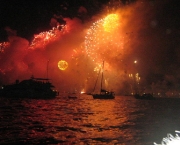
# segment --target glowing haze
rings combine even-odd
[[[120,28],[120,24],[119,15],[117,14],[109,14],[103,19],[98,20],[98,21],[93,23],[89,30],[88,29],[87,34],[85,37],[85,47],[87,54],[91,59],[97,63],[102,63],[103,59],[106,63],[109,59],[110,60],[117,57],[123,52],[123,43],[122,36]]]
[[[48,72],[48,77],[52,79],[52,82],[59,91],[81,91],[92,92],[102,61],[105,61],[104,76],[106,89],[112,90],[116,92],[116,94],[129,94],[133,92],[138,88],[141,92],[169,93],[166,91],[177,93],[178,91],[177,80],[175,76],[179,77],[178,73],[179,69],[177,69],[172,73],[164,69],[168,60],[166,57],[171,42],[166,42],[172,37],[171,28],[164,29],[158,25],[158,18],[156,14],[157,11],[163,8],[164,2],[147,2],[137,1],[136,3],[124,5],[114,8],[107,6],[101,14],[92,17],[90,21],[82,23],[82,21],[78,18],[62,18],[67,24],[60,24],[53,20],[53,27],[51,30],[35,34],[33,40],[30,42],[24,38],[18,37],[15,32],[8,27],[7,31],[9,35],[8,42],[2,42],[0,45],[0,72],[0,84],[6,84],[14,82],[17,79],[26,79],[33,75],[36,77],[46,77]],[[168,81],[173,84],[170,88],[166,85]],[[170,64],[172,68],[176,67],[176,63]],[[87,13],[86,9],[83,7],[83,13]],[[60,60],[64,60],[63,64]],[[169,44],[164,45],[165,42]]]

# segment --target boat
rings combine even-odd
[[[43,99],[55,98],[59,93],[55,90],[52,89],[55,88],[49,80],[48,78],[35,78],[32,76],[31,78],[26,80],[22,80],[20,83],[19,80],[16,80],[15,83],[8,85],[2,86],[0,90],[0,97],[4,97],[19,98],[33,98],[38,99],[45,98]]]
[[[133,96],[137,99],[146,100],[154,100],[155,99],[153,95],[149,93],[144,93],[143,95],[137,94],[136,94]]]
[[[96,99],[114,99],[115,97],[115,93],[111,91],[108,91],[104,89],[102,89],[103,77],[104,66],[104,62],[103,60],[102,70],[101,85],[100,92],[101,93],[97,94],[92,93],[93,98]],[[95,84],[96,87],[97,80]],[[95,91],[95,87],[94,88]]]
[[[69,93],[68,96],[69,99],[77,99],[78,98],[78,94],[76,93]]]

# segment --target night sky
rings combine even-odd
[[[0,60],[0,84],[12,83],[17,79],[26,79],[33,75],[39,77],[44,77],[46,73],[46,65],[49,60],[49,77],[51,77],[53,82],[58,89],[64,91],[72,91],[75,89],[80,90],[91,91],[97,75],[94,70],[103,58],[107,64],[106,74],[107,87],[113,90],[119,94],[125,94],[132,91],[133,82],[130,73],[136,77],[137,72],[140,79],[135,83],[140,83],[141,92],[152,92],[165,94],[176,93],[180,92],[180,9],[180,4],[179,0],[153,0],[149,1],[141,0],[113,0],[109,2],[108,0],[71,0],[42,2],[38,1],[4,1],[0,1],[0,43],[8,42],[8,46],[1,45]],[[118,26],[117,30],[108,34],[101,31],[102,24],[98,21],[115,12],[121,19],[117,22]],[[54,28],[58,27],[57,31],[53,31],[57,36],[46,41],[44,36],[42,40],[34,41],[36,35],[38,35],[42,32],[48,32]],[[67,70],[63,71],[58,69],[57,64],[59,60],[66,60],[69,65]],[[96,22],[96,29],[91,35],[87,35],[88,30],[92,28],[92,24]],[[100,47],[100,52],[94,47],[95,46]],[[111,39],[111,41],[102,41],[105,39]],[[92,60],[98,56],[98,60]],[[136,59],[137,63],[133,63]],[[33,41],[35,45],[32,45]]]
[[[38,1],[33,1],[29,0],[20,2],[21,1],[12,0],[8,1],[4,0],[1,1],[0,9],[1,15],[0,14],[1,26],[0,24],[1,30],[1,41],[3,40],[7,40],[7,35],[4,29],[8,26],[12,29],[17,31],[17,35],[27,39],[32,39],[32,38],[35,33],[39,33],[43,31],[51,29],[50,22],[51,18],[56,18],[59,22],[64,23],[63,18],[66,17],[72,18],[77,17],[83,19],[78,13],[78,11],[79,7],[84,6],[87,10],[88,11],[86,19],[90,18],[93,15],[101,11],[101,7],[109,1],[107,0],[98,0],[100,1],[92,0],[60,0],[62,1],[56,0],[51,1],[53,2],[45,1],[44,2]],[[62,16],[58,18],[54,15],[60,16]]]

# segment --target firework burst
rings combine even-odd
[[[9,48],[10,43],[8,42],[4,42],[0,43],[0,53],[3,53],[8,46]]]
[[[58,68],[61,70],[66,70],[68,66],[68,63],[64,60],[60,60],[58,63]]]
[[[34,39],[33,39],[29,48],[32,49],[39,48],[43,48],[49,43],[54,41],[58,39],[60,35],[62,35],[65,29],[65,26],[63,25],[60,26],[59,24],[57,27],[53,27],[52,29],[48,31],[42,32],[36,35],[34,35]]]
[[[115,58],[120,54],[122,53],[123,46],[121,34],[120,29],[120,24],[121,26],[120,20],[120,16],[117,14],[109,14],[108,16],[102,19],[101,19],[94,23],[93,24],[87,32],[87,34],[85,37],[85,48],[88,55],[91,59],[97,63],[97,64],[102,63],[103,60],[107,62],[110,62],[110,60]]]

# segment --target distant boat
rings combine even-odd
[[[93,98],[96,99],[114,99],[115,97],[115,93],[111,91],[108,91],[104,89],[102,89],[103,76],[104,66],[104,62],[103,60],[102,71],[101,84],[100,93],[98,94],[94,94],[92,93]],[[97,84],[97,81],[96,82]],[[96,84],[95,85],[96,87]],[[95,87],[94,88],[95,90]]]
[[[146,93],[142,95],[138,94],[136,94],[133,96],[137,99],[148,100],[154,100],[155,99],[153,95],[149,93],[146,94]]]
[[[46,99],[51,98],[55,98],[59,93],[57,91],[53,90],[54,86],[50,83],[48,78],[34,78],[33,75],[30,79],[26,80],[24,80],[20,82],[18,80],[13,84],[2,86],[0,90],[0,96],[3,97],[20,98],[33,98],[38,99],[42,98]]]
[[[78,94],[76,93],[69,93],[68,96],[69,99],[77,99],[78,98]]]

